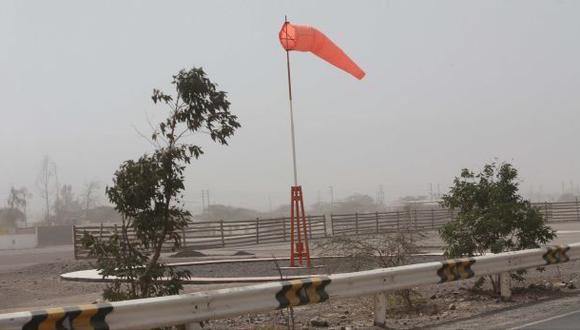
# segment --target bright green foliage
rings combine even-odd
[[[201,147],[184,141],[187,136],[202,129],[217,143],[227,145],[228,140],[240,126],[235,115],[230,112],[225,92],[217,90],[216,85],[209,80],[201,68],[195,68],[188,71],[182,70],[172,78],[176,91],[175,97],[154,89],[152,98],[154,102],[167,105],[170,110],[169,115],[152,134],[152,143],[157,147],[152,154],[145,154],[138,159],[125,161],[116,172],[113,179],[113,186],[106,189],[108,198],[123,217],[123,225],[111,238],[106,240],[86,235],[83,242],[97,259],[97,266],[103,276],[114,276],[119,277],[104,291],[104,298],[111,300],[119,300],[176,294],[182,289],[182,280],[188,277],[189,273],[172,269],[159,263],[161,249],[170,242],[174,248],[179,248],[181,229],[185,227],[192,214],[183,208],[184,172],[186,165],[204,153]]]
[[[509,163],[498,164],[494,162],[485,166],[478,175],[467,169],[462,170],[460,177],[456,177],[449,193],[443,196],[441,205],[457,212],[457,216],[440,230],[441,237],[447,245],[445,252],[447,256],[453,257],[481,255],[489,252],[494,253],[539,247],[556,237],[555,231],[546,225],[542,214],[518,193],[517,170]]]

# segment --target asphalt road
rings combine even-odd
[[[58,261],[74,260],[74,258],[72,245],[66,245],[64,246],[59,246],[29,249],[11,250],[0,250],[0,273],[13,271],[38,264],[51,263]]]
[[[580,329],[580,310],[578,310],[554,316],[546,319],[533,322],[524,325],[513,329],[537,330],[552,329],[564,330],[567,329]]]

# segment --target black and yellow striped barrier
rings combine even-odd
[[[22,330],[51,330],[55,329],[94,330],[110,330],[105,318],[113,309],[113,305],[105,303],[102,304],[92,304],[69,307],[50,308],[45,310],[40,310],[31,312],[32,319],[22,326]]]
[[[546,265],[552,264],[556,264],[566,262],[570,260],[568,256],[567,257],[567,253],[570,248],[569,246],[555,246],[547,247],[547,252],[543,255],[543,259],[546,261]]]
[[[332,281],[327,277],[315,276],[309,278],[286,281],[282,282],[282,289],[276,294],[276,298],[279,303],[279,309],[285,308],[289,306],[296,306],[320,302],[328,300],[329,297],[324,288]]]
[[[459,280],[462,279],[467,279],[473,277],[474,273],[471,267],[476,261],[476,260],[472,258],[466,259],[459,259],[449,260],[442,262],[442,266],[437,270],[437,274],[440,278],[439,283]]]

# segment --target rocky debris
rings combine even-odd
[[[252,256],[256,254],[254,254],[246,251],[241,250],[237,251],[237,252],[232,255],[234,256]]]
[[[184,248],[183,250],[176,253],[170,256],[172,258],[195,257],[203,257],[207,256],[207,255],[201,252],[191,249]]]
[[[329,323],[328,320],[322,318],[317,316],[317,317],[314,318],[310,320],[310,324],[315,327],[329,327]]]

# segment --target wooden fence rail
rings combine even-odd
[[[455,217],[456,213],[444,208],[431,208],[427,209],[408,209],[399,211],[345,214],[319,215],[308,216],[308,234],[311,239],[317,239],[331,236],[354,235],[364,235],[402,231],[414,231],[438,229]],[[258,219],[235,221],[194,222],[189,224],[181,233],[181,242],[182,248],[193,249],[206,249],[249,246],[258,244],[277,243],[290,241],[290,218]],[[573,202],[535,203],[548,222],[555,222],[580,221],[580,204],[578,200]],[[120,230],[120,225],[107,225],[102,224],[89,226],[73,226],[74,250],[75,258],[80,259],[88,258],[88,251],[82,247],[81,239],[85,233],[106,239]],[[164,246],[164,251],[170,251],[173,244],[169,243]],[[134,238],[135,234],[131,230],[128,234],[129,238]]]

